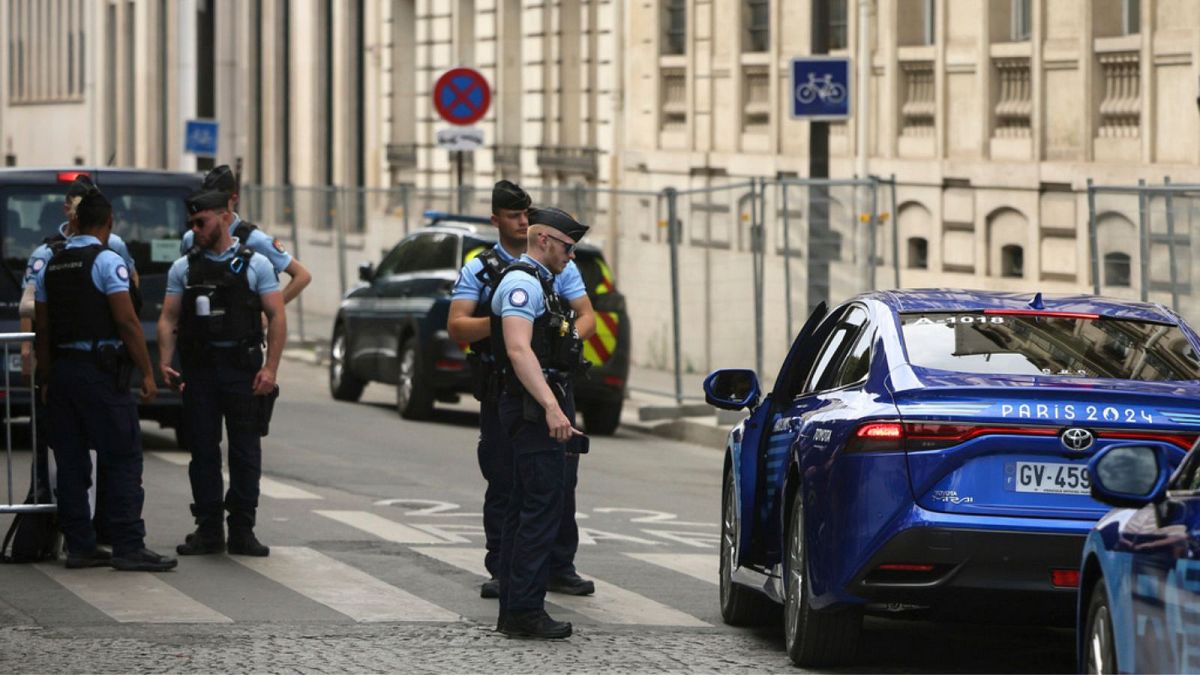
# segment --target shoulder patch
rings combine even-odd
[[[40,271],[45,265],[45,260],[41,258],[36,258],[32,263],[31,267],[33,272],[36,273]]]
[[[286,251],[279,239],[273,239],[273,246],[276,251],[280,253],[286,253]]]
[[[116,273],[117,277],[123,281],[129,281],[129,272],[126,266],[123,264],[116,267]]]
[[[515,307],[524,307],[528,302],[528,295],[526,291],[518,288],[509,293],[508,300],[511,305]]]

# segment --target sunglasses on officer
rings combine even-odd
[[[578,244],[574,242],[569,242],[550,235],[544,232],[540,233],[550,239],[556,241],[564,246],[565,255],[572,255],[575,251]]]

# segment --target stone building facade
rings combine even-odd
[[[455,65],[478,67],[494,85],[493,107],[481,123],[487,145],[466,161],[466,182],[485,186],[500,175],[535,185],[574,185],[643,190],[716,186],[751,177],[804,176],[808,169],[808,123],[788,118],[788,62],[810,51],[810,1],[800,0],[0,0],[0,141],[4,155],[17,164],[108,164],[192,169],[205,165],[183,151],[183,121],[197,116],[221,121],[219,162],[242,158],[245,182],[269,185],[387,187],[402,183],[444,188],[454,183],[453,163],[433,142],[441,126],[428,95],[438,74]],[[1090,289],[1086,181],[1129,185],[1141,180],[1199,184],[1200,4],[1190,0],[871,0],[871,76],[866,114],[830,127],[831,176],[853,175],[857,124],[868,124],[869,172],[899,181],[897,213],[901,284],[1057,290]],[[1137,227],[1128,201],[1099,208],[1099,247],[1106,291],[1120,295],[1142,271],[1128,244]],[[858,54],[858,0],[830,0],[832,54]]]

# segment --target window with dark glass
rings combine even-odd
[[[1109,253],[1104,256],[1104,285],[1115,287],[1131,287],[1131,259],[1129,255],[1124,253]]]
[[[1146,321],[1084,316],[1060,316],[1032,311],[1028,314],[1002,315],[974,312],[904,313],[900,314],[902,334],[910,363],[918,367],[959,372],[1002,375],[1021,375],[1154,381],[1200,380],[1200,362],[1188,339],[1177,325]]]
[[[686,53],[686,0],[665,0],[663,19],[663,53],[667,55],[682,55]]]
[[[747,37],[745,45],[745,52],[765,52],[769,50],[770,30],[770,18],[769,14],[770,0],[745,0]]]
[[[1032,0],[1011,0],[1012,18],[1011,40],[1015,42],[1029,41],[1032,30],[1032,21],[1031,8]]]
[[[1123,30],[1124,34],[1129,35],[1140,33],[1140,0],[1122,0],[1123,5],[1122,8]]]
[[[913,237],[908,239],[908,267],[912,269],[928,269],[928,241],[922,237]]]
[[[1015,245],[1006,245],[1001,250],[1001,276],[1017,278],[1023,277],[1023,250],[1021,246]]]
[[[855,306],[848,311],[827,339],[809,376],[805,391],[810,393],[822,391],[832,388],[837,380],[849,347],[853,344],[853,339],[867,319],[867,314],[861,307]]]

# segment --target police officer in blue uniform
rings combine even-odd
[[[35,277],[35,310],[37,330],[38,367],[50,418],[50,442],[57,460],[58,518],[66,540],[68,568],[103,566],[135,571],[164,571],[176,567],[176,560],[145,548],[145,528],[141,513],[144,499],[142,484],[143,457],[137,407],[129,389],[133,365],[141,372],[141,401],[152,401],[157,391],[141,326],[130,292],[130,272],[120,256],[105,247],[113,224],[111,203],[97,190],[90,190],[77,205],[78,231]],[[89,448],[96,448],[98,460],[106,466],[100,498],[105,501],[113,547],[111,554],[98,548],[86,497],[91,471]]]
[[[80,174],[72,181],[67,190],[63,206],[66,221],[60,224],[57,233],[46,238],[30,255],[22,281],[23,294],[19,307],[19,324],[21,332],[33,332],[35,278],[54,255],[65,247],[68,238],[77,234],[76,206],[89,191],[97,189],[88,174]],[[35,399],[37,423],[37,451],[39,459],[39,480],[48,484],[48,463],[45,459],[48,453],[48,418],[39,401]],[[130,291],[137,307],[138,277],[135,264],[124,241],[114,232],[109,235],[107,247],[122,257],[130,276]],[[103,499],[96,499],[95,520],[98,539],[102,545],[110,542],[103,512]],[[22,342],[22,371],[27,377],[30,373],[29,356],[32,352],[32,344]],[[101,475],[105,469],[97,466],[97,473]]]
[[[497,598],[501,531],[512,482],[511,448],[508,436],[500,426],[497,407],[501,386],[491,347],[491,298],[503,272],[527,247],[528,211],[531,204],[530,196],[513,182],[502,180],[495,184],[492,195],[492,223],[498,230],[499,240],[493,247],[472,258],[462,269],[454,289],[449,314],[448,329],[451,339],[471,344],[469,355],[476,397],[480,402],[480,434],[477,449],[478,462],[487,486],[484,497],[483,518],[486,542],[485,566],[491,577],[481,588],[481,598]],[[594,592],[594,582],[580,578],[574,567],[574,557],[578,547],[578,528],[576,524],[574,494],[578,471],[578,456],[570,453],[566,460],[566,488],[562,522],[551,556],[549,590],[576,595],[586,595]],[[567,301],[576,315],[576,329],[585,340],[594,330],[594,312],[577,266],[572,260],[554,279],[554,292]]]
[[[160,371],[165,381],[183,391],[185,445],[191,453],[189,474],[194,502],[190,507],[198,528],[175,549],[181,555],[228,553],[255,556],[269,556],[269,550],[254,534],[261,476],[261,440],[276,390],[275,379],[286,338],[286,316],[278,279],[270,261],[230,235],[233,213],[228,209],[229,193],[202,189],[185,201],[196,249],[171,265],[159,326]],[[228,435],[229,490],[224,495],[221,456],[222,418]],[[262,314],[268,316],[267,347],[264,357]],[[177,344],[180,352],[181,373],[172,366]]]
[[[229,226],[230,234],[252,250],[266,257],[270,262],[277,274],[284,273],[289,274],[290,280],[282,291],[285,304],[295,299],[313,279],[311,273],[285,249],[278,239],[274,239],[255,225],[241,219],[234,209],[238,201],[238,186],[236,177],[228,165],[220,165],[209,171],[202,184],[200,191],[228,194],[227,209],[233,216]],[[193,232],[189,230],[182,235],[180,254],[185,255],[192,251],[195,241]]]
[[[586,438],[573,426],[574,406],[571,378],[582,366],[582,342],[572,323],[573,315],[554,291],[553,280],[573,258],[575,246],[589,228],[559,209],[545,208],[530,211],[527,252],[505,270],[491,300],[493,354],[504,381],[498,405],[499,425],[508,432],[513,452],[513,481],[502,532],[500,564],[500,608],[497,629],[510,637],[556,639],[571,636],[572,624],[553,620],[544,609],[551,554],[563,516],[567,453],[586,451]]]

